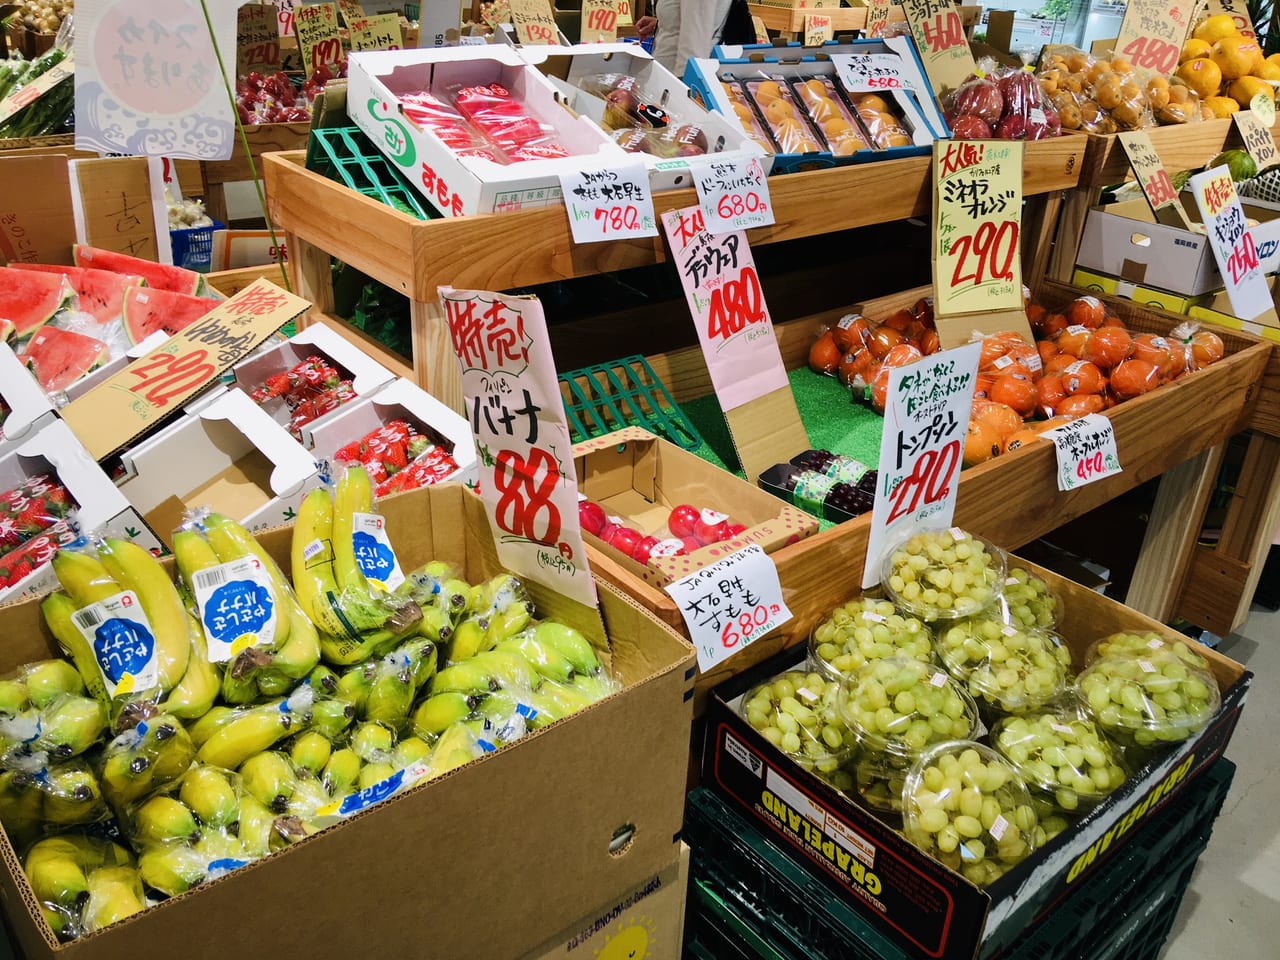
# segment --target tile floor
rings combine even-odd
[[[1258,960],[1280,958],[1280,614],[1255,606],[1240,632],[1223,639],[1219,650],[1249,667],[1256,675],[1239,723],[1226,754],[1239,768],[1208,847],[1199,861],[1161,960]]]

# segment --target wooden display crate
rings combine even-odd
[[[1056,488],[1056,460],[1051,443],[1035,443],[962,472],[954,523],[1013,550],[1219,444],[1249,425],[1258,406],[1274,407],[1280,396],[1280,380],[1262,380],[1271,358],[1272,345],[1247,333],[1219,329],[1228,353],[1218,364],[1109,409],[1123,472],[1064,494]],[[869,513],[772,553],[793,620],[697,679],[695,710],[699,714],[709,688],[786,647],[807,642],[810,631],[837,605],[858,594],[871,524]],[[1170,585],[1175,600],[1185,576],[1208,496],[1195,508],[1185,503],[1170,517],[1182,555],[1174,557],[1162,551],[1149,556],[1148,575]],[[713,391],[698,347],[648,358],[678,403]],[[588,547],[591,568],[676,627],[683,623],[674,602],[664,593],[635,577],[610,555]],[[806,365],[809,345],[822,324],[831,325],[845,310],[776,325],[777,337],[788,370]],[[1134,332],[1167,333],[1186,317],[1157,313],[1120,298],[1103,297]],[[930,291],[922,288],[862,303],[856,309],[875,319],[912,304]],[[1083,291],[1047,281],[1038,294],[1048,303],[1066,302]]]
[[[802,39],[805,31],[805,17],[812,14],[831,16],[833,32],[837,34],[844,32],[859,31],[866,27],[868,10],[865,6],[846,8],[802,8],[795,4],[779,5],[760,3],[749,3],[751,15],[759,17],[766,27],[789,39]],[[971,39],[975,27],[981,19],[982,5],[958,5],[965,36]],[[890,5],[888,23],[905,22],[905,16],[900,5]]]

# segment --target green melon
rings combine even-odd
[[[19,357],[47,392],[64,390],[91,371],[110,359],[109,349],[105,343],[92,337],[51,326],[47,326],[35,332]]]
[[[148,336],[160,330],[171,336],[205,315],[218,306],[214,300],[147,287],[134,287],[126,290],[122,315],[125,332],[131,344],[138,344]]]
[[[166,265],[120,253],[77,243],[73,248],[73,257],[77,266],[108,270],[117,273],[141,276],[153,288],[191,295],[199,295],[204,289],[204,275],[181,267]]]
[[[13,263],[12,268],[48,273],[60,273],[67,277],[78,297],[78,309],[88,313],[100,324],[113,322],[120,317],[123,305],[124,293],[129,287],[138,286],[145,282],[141,276],[116,273],[108,270],[70,266]]]
[[[61,310],[74,305],[75,293],[67,279],[60,275],[44,274],[4,267],[0,269],[0,318],[11,322],[14,328],[13,335],[20,339],[27,337]]]

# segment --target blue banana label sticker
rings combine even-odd
[[[356,561],[367,580],[389,592],[400,586],[406,580],[387,535],[385,519],[382,515],[356,512],[353,517],[353,544]]]
[[[315,826],[323,827],[339,821],[409,789],[430,775],[430,769],[425,763],[414,763],[365,788],[317,809],[312,821]]]
[[[113,697],[152,689],[158,685],[158,671],[154,633],[134,591],[124,591],[78,610],[72,616],[73,623],[91,647],[109,696]]]
[[[196,572],[191,579],[200,619],[207,641],[210,662],[227,662],[244,650],[253,647],[272,647],[275,635],[278,611],[274,599],[270,574],[256,556],[247,556]]]
[[[209,880],[216,879],[239,868],[247,865],[250,861],[233,858],[219,858],[209,862],[206,869],[206,875]]]

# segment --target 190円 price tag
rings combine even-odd
[[[724,157],[712,155],[690,163],[693,178],[707,233],[717,235],[775,223],[765,174],[758,158]]]
[[[635,160],[604,169],[567,171],[560,174],[561,187],[569,218],[574,242],[579,244],[658,235],[658,227],[649,188],[648,174],[643,161]]]
[[[1053,441],[1057,458],[1057,479],[1058,489],[1065,492],[1121,472],[1113,426],[1109,419],[1098,414],[1089,414],[1042,434]]]
[[[775,628],[789,621],[792,615],[783,599],[776,566],[759,545],[751,545],[667,585],[664,589],[676,603],[687,626],[697,653],[699,667],[704,673]]]

